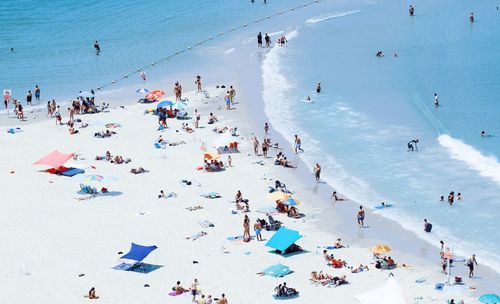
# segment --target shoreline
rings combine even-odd
[[[318,228],[325,232],[333,230],[339,233],[341,237],[346,239],[358,246],[366,248],[371,246],[376,242],[390,244],[400,254],[414,258],[422,265],[429,264],[434,266],[436,272],[440,272],[439,244],[433,244],[419,236],[413,231],[403,228],[401,224],[387,216],[375,212],[370,208],[365,208],[367,222],[372,224],[370,228],[358,230],[356,220],[356,214],[359,203],[348,198],[344,201],[334,202],[327,199],[335,189],[334,185],[323,182],[319,184],[315,182],[311,170],[299,155],[294,155],[292,149],[293,143],[273,128],[272,122],[263,110],[264,102],[262,95],[257,92],[263,92],[261,63],[252,55],[252,64],[247,63],[246,67],[241,69],[247,72],[239,75],[245,75],[244,80],[239,82],[238,86],[252,102],[252,107],[247,102],[244,106],[250,117],[258,128],[268,121],[272,135],[273,142],[279,142],[281,147],[286,151],[287,156],[297,164],[298,169],[284,169],[286,173],[291,170],[290,174],[294,175],[295,183],[304,185],[303,189],[307,190],[309,194],[315,194],[317,199],[313,204],[316,209],[320,210],[326,208],[325,212],[318,212],[319,223]],[[482,281],[477,283],[478,293],[490,291],[497,287],[496,282],[500,281],[500,273],[479,261]],[[464,265],[454,268],[454,274],[467,278],[468,268]],[[252,74],[261,75],[252,81]],[[245,83],[251,83],[252,87],[245,88]],[[257,134],[261,140],[263,131]],[[303,142],[302,147],[307,147],[307,143]],[[250,67],[252,67],[252,73],[248,73]],[[252,86],[258,82],[257,88]],[[455,259],[467,258],[459,256]],[[253,53],[261,51],[250,51]],[[337,193],[342,197],[342,193]]]

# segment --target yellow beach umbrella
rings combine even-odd
[[[204,159],[209,160],[220,159],[220,155],[218,153],[212,152],[208,152],[204,154]]]
[[[387,253],[391,251],[391,248],[387,245],[381,244],[377,244],[371,248],[371,250],[373,253],[382,254]]]
[[[277,191],[269,194],[268,197],[270,200],[275,201],[279,200],[280,201],[284,201],[290,197],[290,195],[285,193],[281,191]]]

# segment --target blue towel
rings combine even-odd
[[[437,290],[442,291],[445,285],[444,283],[437,283],[435,286],[435,290]]]

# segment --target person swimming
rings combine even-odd
[[[487,135],[485,131],[483,131],[485,130],[481,131],[481,137],[486,137]]]
[[[97,40],[96,40],[94,44],[94,47],[96,51],[96,55],[99,55],[101,50],[100,47],[100,46]]]
[[[418,151],[417,143],[420,141],[417,139],[415,139],[408,142],[407,147],[408,145],[408,151],[407,149],[408,153],[410,151],[414,151],[414,150]]]
[[[384,57],[384,55],[382,51],[378,51],[376,54],[376,57]]]

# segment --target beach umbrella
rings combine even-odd
[[[273,201],[283,201],[287,200],[290,196],[290,195],[285,193],[281,191],[277,191],[270,193],[268,196],[269,199]]]
[[[80,91],[78,95],[79,97],[86,98],[90,98],[94,97],[94,94],[90,93],[92,92],[86,91]]]
[[[140,262],[145,258],[153,251],[157,249],[158,247],[154,245],[152,246],[145,246],[133,243],[131,243],[131,248],[129,252],[121,257],[121,259],[125,259],[132,260],[138,262]]]
[[[281,227],[278,231],[274,233],[274,234],[265,245],[266,246],[283,252],[303,236],[297,231]]]
[[[394,277],[395,276],[390,276],[384,285],[359,295],[353,296],[362,304],[378,304],[382,303],[395,304],[405,304],[409,303],[406,299],[406,297],[403,290]]]
[[[158,103],[157,107],[158,109],[160,108],[164,108],[170,106],[172,106],[174,103],[172,101],[166,100],[164,101],[162,101]]]
[[[136,93],[144,95],[150,92],[148,89],[144,88],[139,88],[141,89],[137,89],[136,92]]]
[[[275,277],[282,277],[290,273],[291,271],[289,267],[281,264],[276,264],[266,268],[263,272],[266,276],[267,275]]]
[[[48,166],[52,168],[59,168],[71,158],[72,158],[74,154],[72,153],[67,154],[59,152],[60,151],[55,150],[34,163],[36,165],[44,165]]]
[[[298,199],[291,197],[290,197],[284,201],[284,204],[289,206],[293,206],[300,205],[300,201]]]
[[[382,254],[387,253],[391,251],[391,249],[388,245],[378,244],[374,246],[370,249],[373,253],[380,254]]]
[[[178,102],[174,104],[172,108],[176,110],[182,111],[187,109],[187,104],[182,102]]]
[[[483,294],[479,299],[480,302],[488,304],[495,304],[500,303],[500,296],[499,296],[495,294]]]
[[[204,154],[204,159],[209,160],[211,160],[220,159],[220,155],[218,153],[212,152],[208,152]]]

